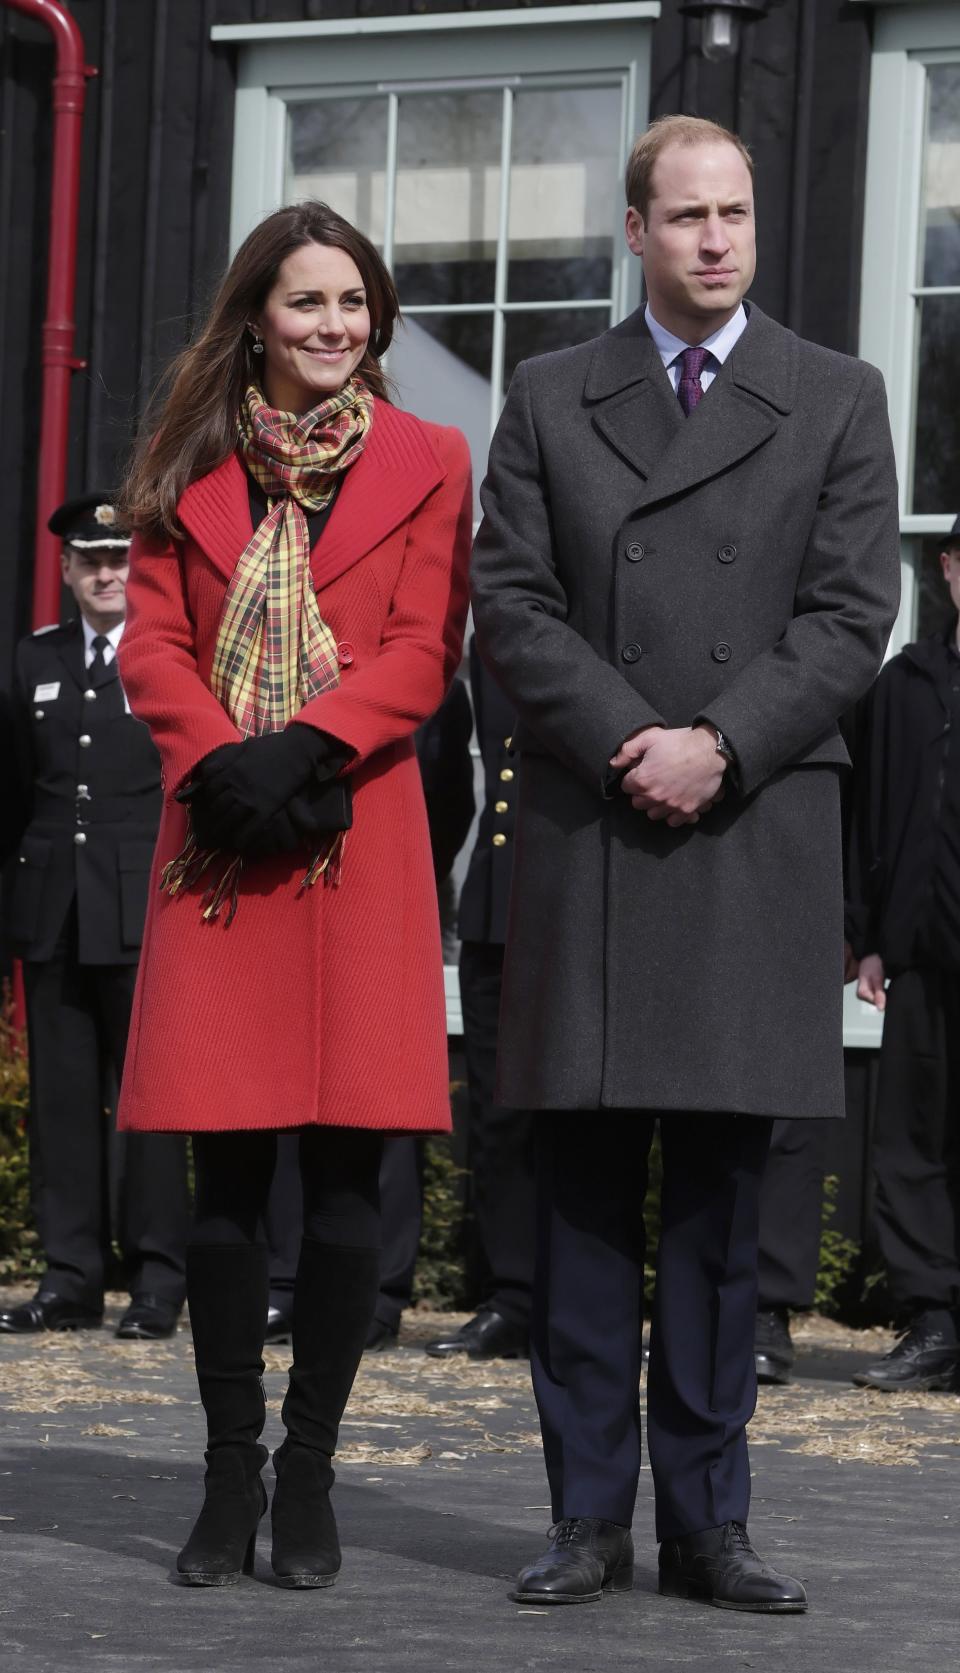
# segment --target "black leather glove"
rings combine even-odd
[[[180,791],[177,798],[190,804],[193,833],[200,848],[219,848],[241,853],[252,852],[251,845],[259,840],[268,824],[300,793],[330,783],[354,753],[343,743],[306,725],[295,724],[279,732],[248,739],[239,744],[222,746],[199,764],[191,785]],[[286,851],[276,845],[283,830],[291,847],[303,847],[304,837],[295,842],[282,820],[266,852]],[[313,821],[308,794],[299,816],[301,827],[310,828]]]
[[[308,785],[289,800],[288,804],[262,823],[246,838],[240,852],[253,859],[262,858],[281,853],[299,853],[305,857],[312,855],[335,832],[349,829],[352,822],[352,798],[349,782],[327,782],[322,785]]]

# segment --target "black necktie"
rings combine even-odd
[[[103,635],[96,635],[92,641],[94,656],[87,670],[87,676],[91,688],[96,690],[116,679],[118,673],[115,654],[108,665],[105,659],[105,652],[109,645],[109,640]]]

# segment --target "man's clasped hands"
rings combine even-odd
[[[619,786],[634,808],[645,813],[652,820],[664,820],[671,828],[697,823],[701,815],[724,797],[723,781],[729,759],[717,751],[717,732],[707,723],[684,728],[646,727],[629,736],[609,762],[614,771],[625,771]]]

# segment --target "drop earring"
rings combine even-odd
[[[255,335],[252,347],[252,352],[257,355],[262,355],[264,352],[264,347],[263,342]]]

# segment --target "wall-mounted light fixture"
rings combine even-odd
[[[739,49],[742,22],[765,18],[771,0],[683,0],[678,9],[680,13],[701,19],[701,50],[705,58],[715,62],[734,57]]]

